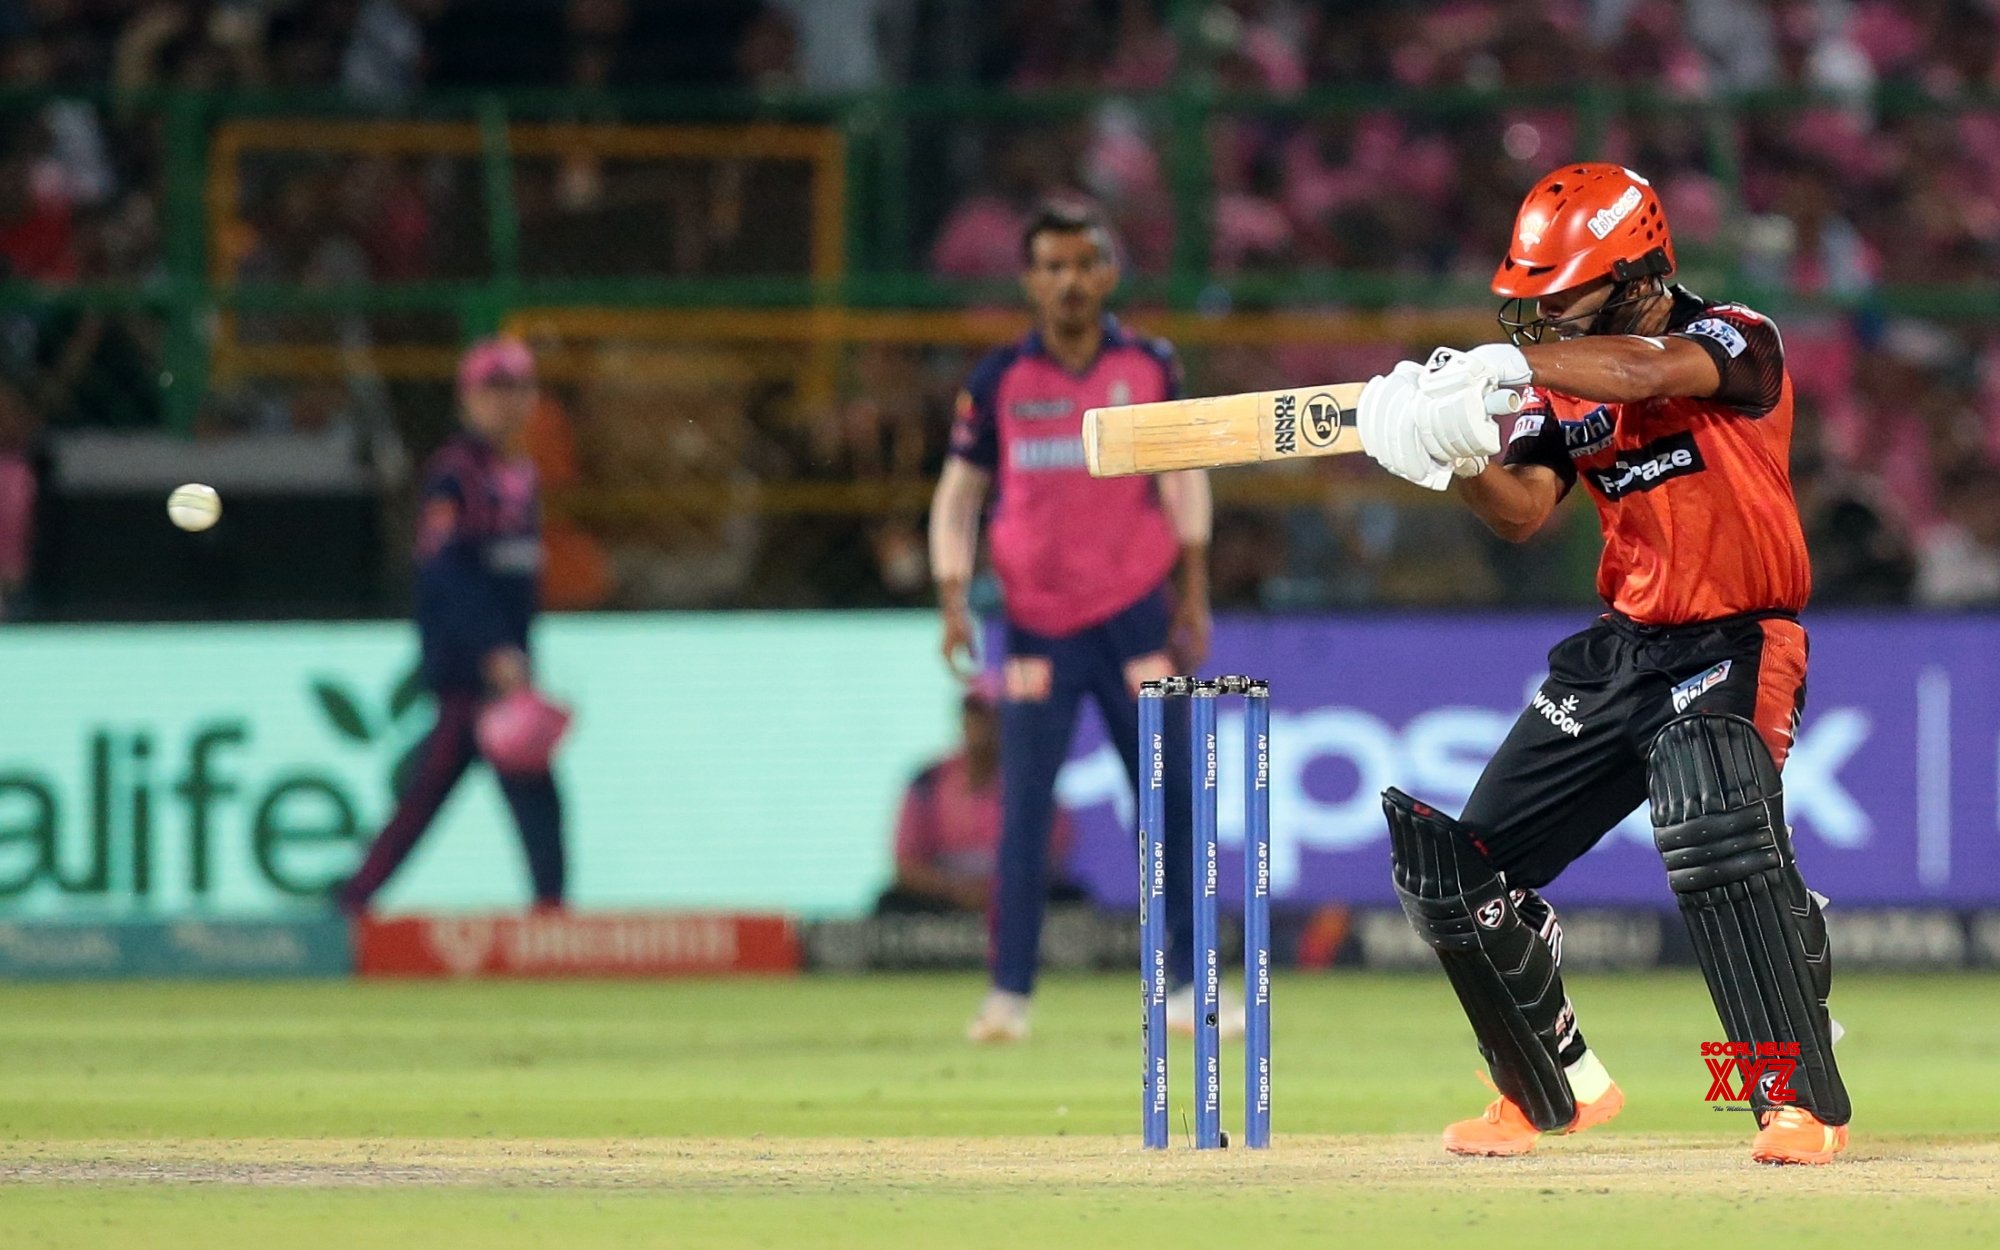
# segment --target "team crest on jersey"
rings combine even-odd
[[[1671,692],[1671,700],[1674,711],[1678,714],[1686,711],[1689,706],[1709,691],[1726,681],[1731,671],[1732,661],[1725,659],[1714,666],[1690,679],[1675,686]]]
[[[1572,459],[1584,459],[1603,451],[1611,445],[1615,431],[1615,420],[1607,405],[1599,405],[1578,420],[1560,422],[1566,448]]]

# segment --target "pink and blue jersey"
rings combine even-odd
[[[538,485],[532,461],[503,451],[470,431],[460,430],[426,464],[417,548],[416,620],[421,638],[423,672],[429,688],[483,690],[482,662],[497,647],[528,649],[530,628],[537,606],[542,555]]]
[[[1082,373],[1072,373],[1047,352],[1037,332],[988,356],[977,366],[960,396],[951,453],[995,476],[995,499],[988,530],[988,545],[1011,623],[1038,634],[1060,638],[1109,620],[1160,588],[1178,560],[1178,542],[1152,477],[1095,479],[1085,469],[1081,437],[1083,415],[1089,408],[1160,401],[1181,396],[1181,372],[1171,344],[1133,334],[1107,315],[1100,353]]]

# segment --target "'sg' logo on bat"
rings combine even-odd
[[[1330,448],[1339,438],[1343,430],[1342,407],[1331,395],[1322,393],[1311,397],[1304,404],[1303,432],[1307,442],[1318,449]]]

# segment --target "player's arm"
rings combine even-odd
[[[1653,398],[1713,396],[1722,385],[1722,374],[1710,352],[1688,338],[1611,335],[1520,347],[1530,375],[1524,380],[1578,398],[1607,403],[1633,402]]]
[[[1481,465],[1478,472],[1457,475],[1453,484],[1469,507],[1492,532],[1509,541],[1524,542],[1542,529],[1575,481],[1577,473],[1560,423],[1546,398],[1537,388],[1528,385],[1519,391],[1523,407],[1514,420],[1499,456]]]
[[[948,665],[958,670],[973,659],[973,629],[967,594],[976,561],[979,520],[993,475],[959,455],[948,456],[931,504],[929,530],[930,562],[945,626],[942,650]]]
[[[448,462],[431,466],[423,483],[418,536],[419,575],[432,582],[433,594],[444,606],[435,627],[443,631],[451,646],[478,654],[482,675],[493,693],[506,694],[529,683],[529,668],[526,655],[501,637],[503,615],[475,545],[479,537],[465,532],[466,487],[457,466]]]
[[[1553,513],[1566,489],[1557,471],[1538,463],[1514,464],[1490,464],[1477,475],[1456,480],[1457,489],[1469,508],[1497,535],[1511,542],[1523,542],[1539,531]]]
[[[1003,368],[997,355],[982,362],[956,398],[949,453],[931,505],[929,528],[929,555],[944,627],[941,649],[947,666],[964,679],[977,674],[976,634],[967,596],[976,561],[980,517],[1000,462],[1000,441],[995,396]]]
[[[1751,419],[1761,418],[1780,402],[1784,383],[1784,347],[1770,320],[1739,306],[1713,308],[1675,331],[1659,336],[1605,336],[1518,347],[1502,344],[1483,345],[1463,354],[1464,366],[1483,371],[1494,386],[1513,388],[1532,385],[1598,402],[1621,403],[1654,398],[1691,397],[1716,399]]]

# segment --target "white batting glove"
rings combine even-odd
[[[1449,483],[1452,473],[1450,464],[1426,451],[1419,437],[1413,417],[1425,401],[1418,388],[1422,367],[1407,361],[1399,363],[1390,374],[1373,377],[1364,389],[1357,407],[1357,425],[1364,450],[1390,473],[1431,490],[1443,491]]]
[[[1492,374],[1496,388],[1516,389],[1533,383],[1533,371],[1521,350],[1510,344],[1495,343],[1479,345],[1466,353]]]
[[[1493,387],[1487,375],[1464,354],[1441,348],[1417,379],[1419,401],[1411,413],[1421,446],[1433,459],[1447,462],[1462,458],[1496,455],[1500,449],[1500,428],[1488,409]]]

